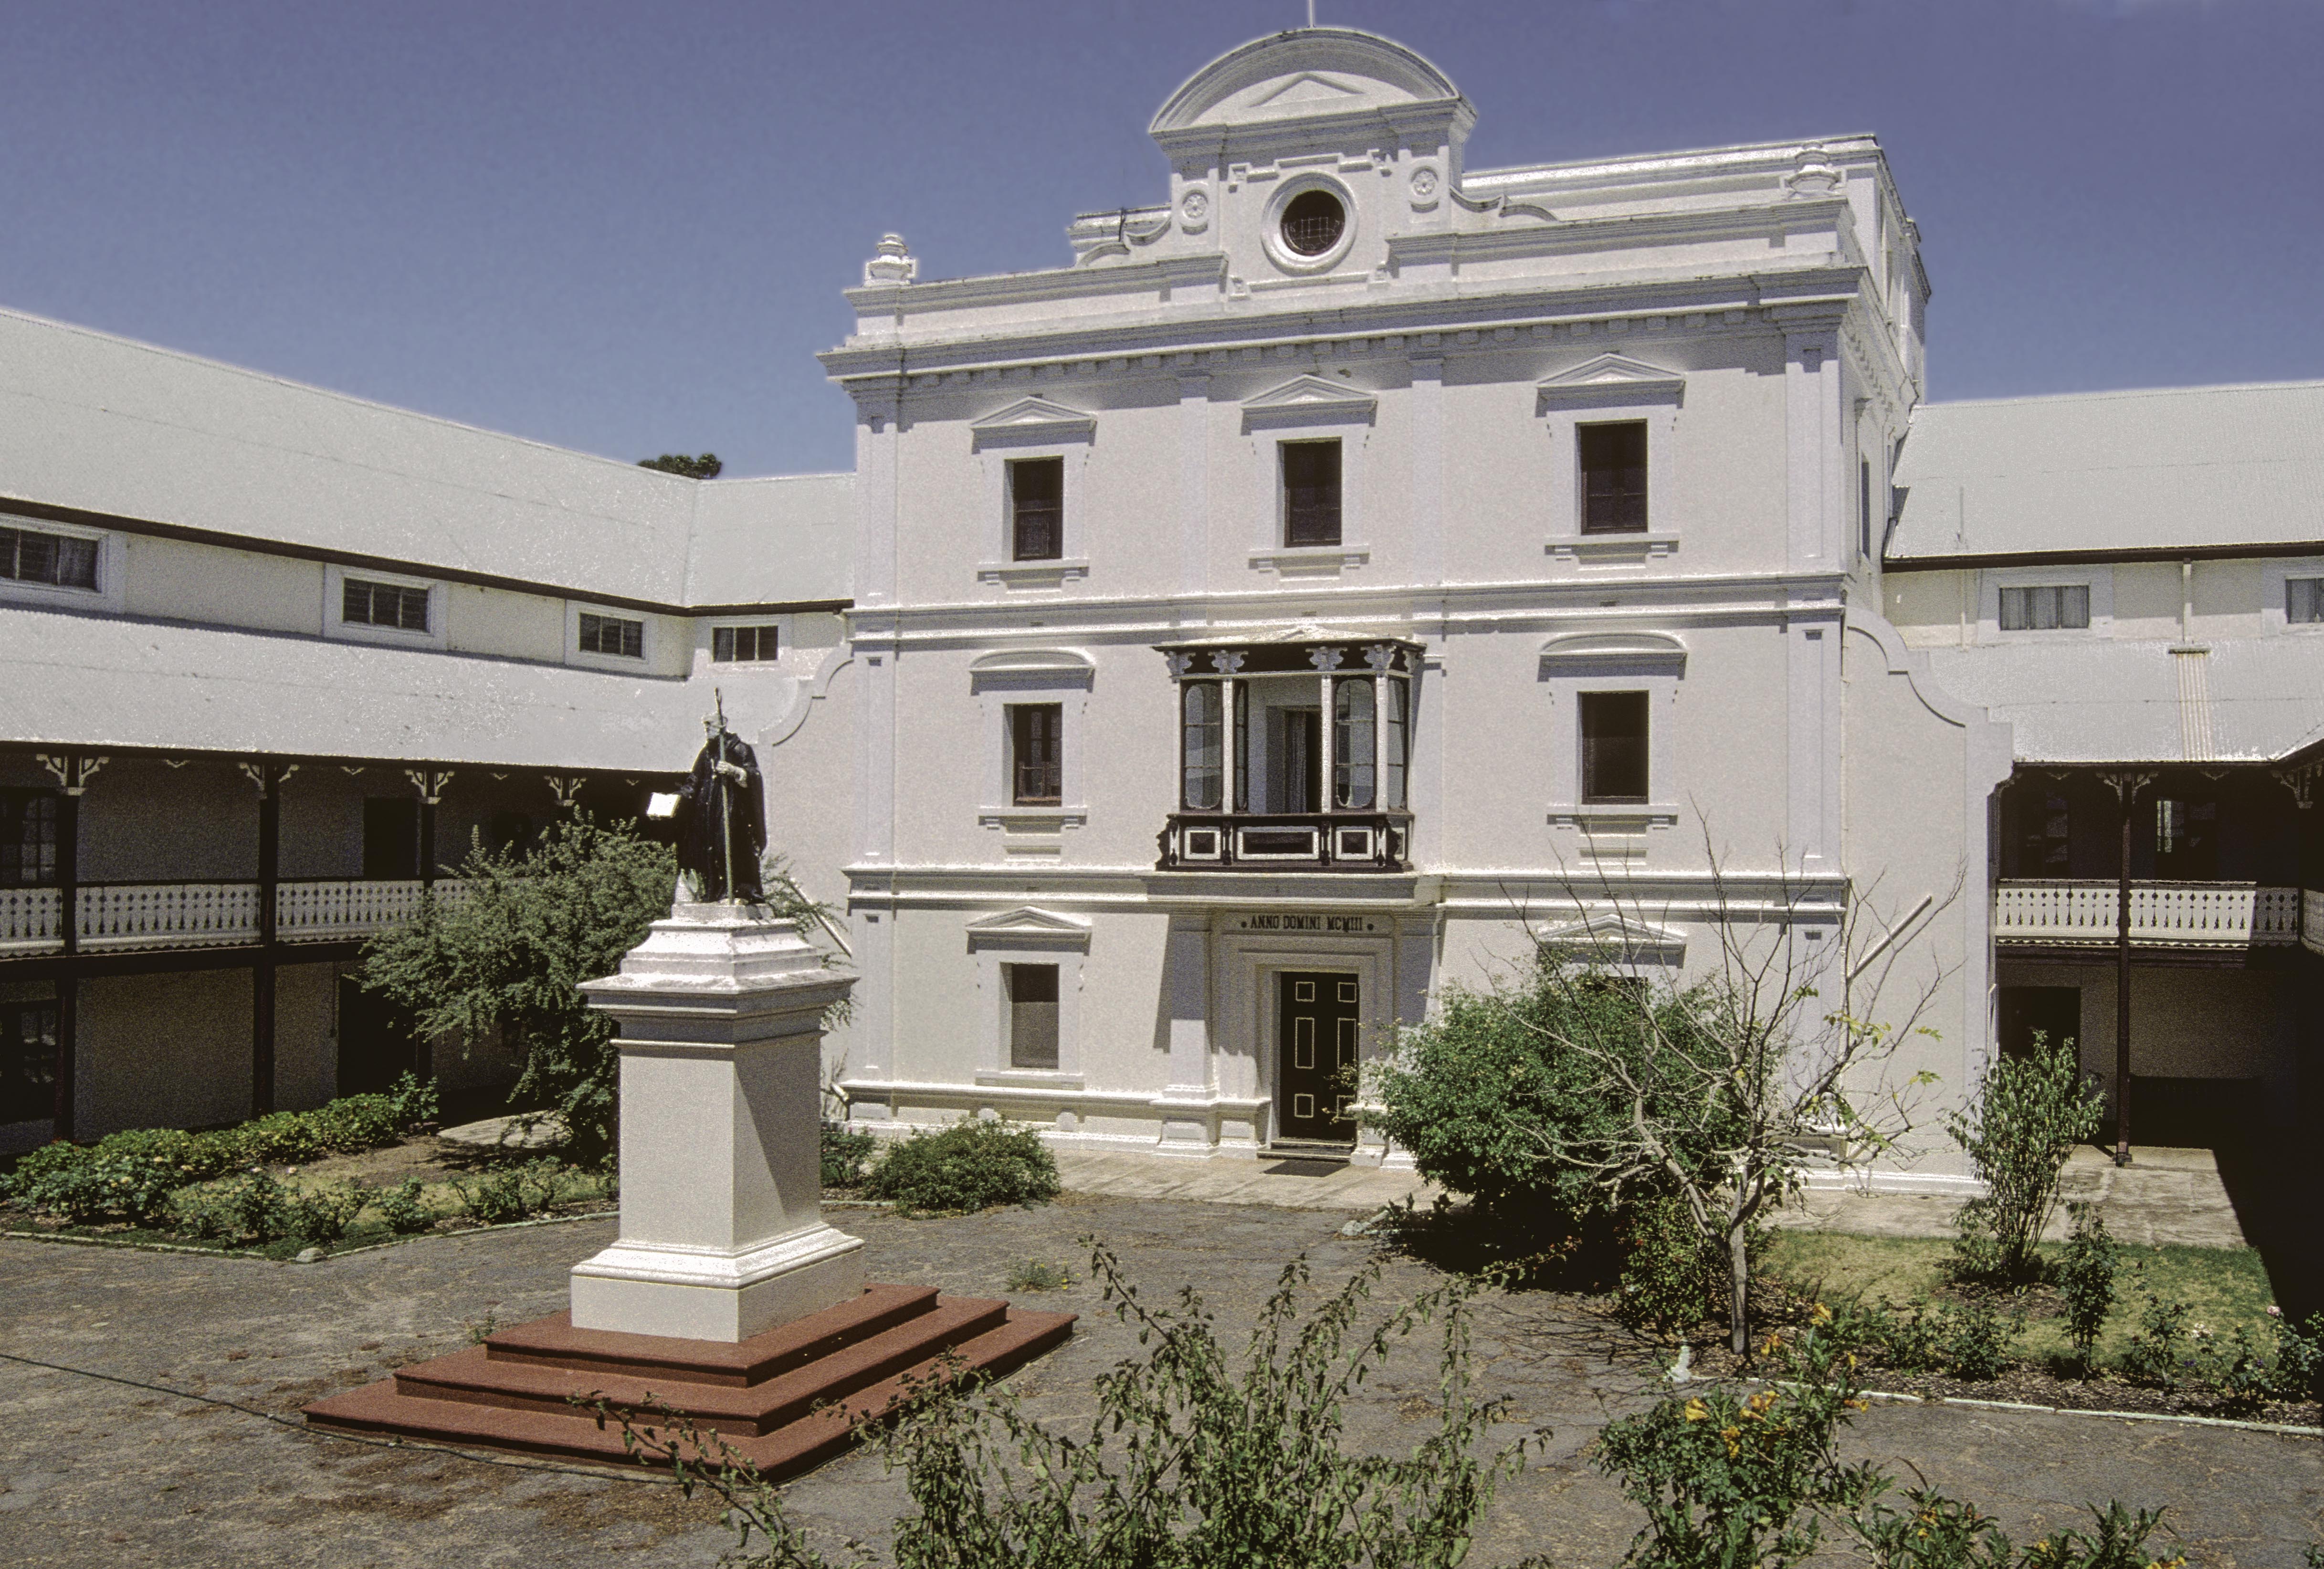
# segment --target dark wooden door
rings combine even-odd
[[[410,1016],[378,994],[364,990],[355,976],[341,976],[338,993],[337,1094],[384,1093],[406,1071],[428,1077],[429,1066],[422,1055]]]
[[[1356,1064],[1360,1020],[1358,976],[1334,972],[1285,972],[1279,975],[1277,1088],[1277,1094],[1278,1137],[1291,1140],[1352,1142],[1355,1125],[1342,1115],[1352,1103],[1356,1087],[1347,1075]]]
[[[2052,1048],[2062,1042],[2076,1040],[2080,1034],[2081,993],[2079,988],[2003,985],[1999,990],[2000,1045],[2004,1057],[2017,1057],[2030,1055],[2037,1035]]]

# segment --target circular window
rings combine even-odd
[[[1293,252],[1304,257],[1320,256],[1331,251],[1339,242],[1346,229],[1346,210],[1339,198],[1327,189],[1313,189],[1297,194],[1283,208],[1279,227],[1284,243]]]

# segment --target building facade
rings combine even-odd
[[[1326,1147],[1386,1161],[1351,1078],[1453,986],[1489,986],[1545,940],[1675,980],[1711,974],[1735,933],[1784,946],[1850,1000],[1874,962],[1918,1017],[1883,1075],[1932,1078],[1916,1139],[1873,1180],[1945,1189],[1968,1177],[1931,1129],[2002,1050],[2066,1029],[2117,1103],[2127,1028],[2133,1133],[2146,1101],[2281,1122],[2313,1094],[2312,992],[2324,937],[2310,814],[2324,624],[2324,430],[2310,387],[1933,406],[1923,401],[1928,278],[1880,145],[1868,135],[1489,171],[1464,162],[1475,110],[1425,59],[1372,34],[1324,27],[1261,39],[1197,70],[1151,123],[1169,173],[1151,205],[1074,218],[1065,265],[1000,277],[928,281],[895,235],[865,265],[853,335],[822,359],[856,411],[853,475],[700,483],[491,435],[26,318],[0,315],[0,378],[26,417],[0,425],[0,982],[12,1142],[312,1102],[417,1057],[343,981],[355,942],[447,879],[468,842],[513,843],[576,802],[620,815],[691,755],[715,689],[770,777],[770,835],[816,895],[843,905],[857,1004],[825,1066],[854,1121],[888,1131],[971,1115],[1023,1120],[1060,1141],[1203,1158]],[[444,1073],[506,1077],[484,1042]]]

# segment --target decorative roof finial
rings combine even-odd
[[[875,247],[875,255],[864,266],[863,280],[866,286],[906,284],[913,281],[917,272],[917,262],[910,254],[905,241],[899,235],[890,233],[883,235]]]

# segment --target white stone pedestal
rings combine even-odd
[[[571,1319],[575,1327],[732,1343],[853,1298],[862,1290],[862,1243],[820,1218],[821,1014],[853,986],[853,976],[831,970],[789,925],[736,904],[681,904],[622,960],[620,974],[582,984],[592,1007],[612,1015],[619,1026],[621,1228],[617,1241],[571,1271]]]

